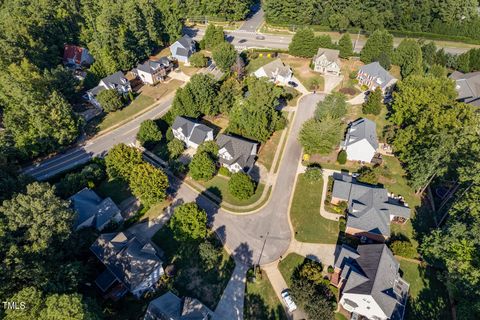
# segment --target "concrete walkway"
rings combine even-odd
[[[334,172],[340,172],[338,171],[326,169],[322,169],[323,179],[323,185],[321,201],[320,208],[320,212],[321,216],[327,219],[331,220],[338,221],[342,215],[329,212],[325,210],[325,206],[324,202],[326,198],[328,186],[328,177],[333,175]]]
[[[341,82],[343,80],[343,76],[327,75],[328,74],[324,75],[323,76],[325,81],[324,84],[324,92],[328,94],[332,92]]]
[[[365,101],[365,94],[366,93],[362,92],[360,94],[349,100],[347,102],[352,105],[359,105],[364,103]]]
[[[243,320],[244,297],[246,280],[246,274],[249,267],[241,262],[236,262],[236,266],[217,306],[214,313],[214,320]]]

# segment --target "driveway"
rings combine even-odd
[[[323,75],[325,81],[324,84],[324,92],[328,94],[328,93],[332,92],[334,88],[338,86],[342,81],[343,80],[343,76],[338,76],[326,74],[327,75]]]
[[[364,103],[366,99],[366,97],[365,92],[362,92],[353,98],[347,101],[349,104],[354,105],[359,105]]]
[[[246,280],[246,274],[249,267],[241,263],[237,263],[230,279],[214,312],[214,320],[243,320],[244,297]]]

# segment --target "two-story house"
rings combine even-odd
[[[152,244],[139,238],[128,231],[123,231],[125,232],[101,234],[91,246],[90,249],[95,255],[105,266],[106,270],[98,276],[95,282],[104,295],[117,299],[121,297],[128,292],[131,292],[134,296],[139,297],[148,291],[153,291],[155,285],[164,273],[161,260],[158,253]]]
[[[257,143],[229,135],[221,134],[217,138],[217,143],[219,147],[219,161],[221,165],[225,167],[230,171],[235,173],[241,171],[248,173],[253,167],[255,163],[257,152]]]
[[[314,71],[322,74],[339,76],[341,72],[341,62],[339,56],[339,50],[329,49],[323,48],[319,48],[317,54],[313,57]]]
[[[87,98],[92,104],[96,106],[101,107],[96,98],[99,93],[104,90],[116,90],[118,93],[123,95],[133,90],[132,89],[129,80],[124,76],[123,72],[119,71],[115,73],[104,78],[100,80],[99,84],[95,87],[87,91]]]
[[[399,263],[385,244],[370,244],[368,245],[359,245],[356,250],[344,245],[335,260],[334,271],[331,280],[332,285],[338,287],[340,292],[340,305],[351,314],[352,318],[359,319],[364,318],[374,320],[402,320],[404,316],[409,289],[409,285],[399,274]]]
[[[163,57],[157,60],[148,60],[141,64],[138,64],[137,67],[132,70],[132,73],[138,78],[145,84],[154,85],[159,82],[164,81],[166,77],[173,67],[173,63],[166,57]]]
[[[91,65],[94,61],[88,50],[88,49],[79,46],[68,44],[64,45],[63,63],[65,66],[73,69],[80,68]]]
[[[205,125],[192,120],[185,117],[178,116],[174,121],[171,127],[174,137],[184,142],[187,147],[195,149],[205,141],[212,141],[214,138],[214,134],[213,129]]]
[[[292,79],[293,73],[290,67],[282,62],[280,59],[277,59],[263,66],[256,70],[253,74],[255,77],[260,78],[265,77],[276,84],[283,85],[287,85]]]
[[[373,91],[379,86],[385,95],[389,95],[391,92],[395,83],[397,82],[397,79],[394,77],[386,70],[376,61],[361,67],[358,72],[357,77],[358,81],[361,86],[366,86],[369,90]]]
[[[170,291],[150,302],[143,320],[161,320],[165,319],[172,320],[207,320],[212,319],[214,313],[197,299],[189,297],[180,298]]]
[[[173,58],[177,59],[177,60],[186,64],[190,63],[189,62],[189,58],[192,54],[196,52],[196,42],[190,36],[186,35],[184,35],[184,36],[175,42],[170,46],[170,50]]]
[[[348,160],[355,161],[360,161],[370,163],[375,155],[379,146],[376,131],[376,123],[366,118],[360,118],[350,124],[344,141],[341,142],[340,147],[346,151]]]

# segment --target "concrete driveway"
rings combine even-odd
[[[333,91],[342,81],[343,80],[343,76],[338,76],[326,74],[326,75],[323,76],[325,81],[324,84],[324,91],[325,93],[329,93]]]

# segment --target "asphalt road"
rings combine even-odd
[[[160,103],[152,109],[133,120],[125,124],[120,127],[93,139],[89,140],[84,144],[80,146],[72,148],[65,153],[26,168],[23,173],[27,174],[38,180],[45,180],[61,172],[87,162],[92,158],[96,156],[103,156],[115,145],[121,143],[129,144],[134,142],[140,125],[144,120],[157,118],[162,116],[169,108],[174,98],[169,99]]]
[[[324,94],[310,94],[301,99],[286,143],[286,147],[281,162],[277,179],[268,204],[258,212],[248,215],[233,215],[224,211],[216,205],[184,184],[180,185],[175,198],[185,202],[196,201],[199,206],[205,209],[208,213],[214,229],[234,255],[236,261],[248,264],[266,264],[277,260],[288,249],[291,239],[291,233],[288,218],[290,197],[294,188],[294,182],[298,165],[302,155],[302,150],[297,138],[302,125],[307,120],[312,117],[317,102],[324,98]]]
[[[257,4],[252,10],[253,14],[243,23],[239,29],[239,30],[243,31],[256,32],[256,30],[260,27],[264,20],[264,12],[262,8]]]

